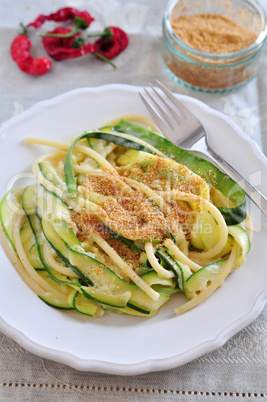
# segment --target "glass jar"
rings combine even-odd
[[[165,68],[170,76],[176,81],[190,88],[206,92],[226,92],[238,88],[246,83],[254,77],[259,68],[262,54],[266,41],[267,36],[266,13],[259,3],[254,0],[172,0],[168,3],[163,20],[163,45],[162,56]],[[238,24],[244,28],[255,32],[256,40],[248,46],[239,50],[225,53],[203,51],[193,47],[186,43],[176,34],[172,25],[172,20],[182,16],[187,16],[193,14],[197,15],[206,14],[214,14],[224,16]]]

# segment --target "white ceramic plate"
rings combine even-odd
[[[262,216],[254,206],[249,206],[255,230],[253,244],[246,263],[241,269],[236,271],[225,281],[225,285],[214,293],[209,299],[193,310],[179,317],[174,316],[174,308],[178,302],[176,294],[155,318],[147,319],[108,314],[101,319],[93,319],[59,311],[47,306],[25,285],[9,261],[2,249],[0,249],[1,271],[0,314],[0,329],[6,334],[31,352],[49,359],[61,362],[80,370],[88,370],[114,374],[129,375],[167,369],[183,364],[221,346],[233,335],[251,322],[262,311],[267,294],[267,227],[266,218]],[[1,174],[0,197],[4,196],[9,180],[19,173],[30,171],[32,162],[38,155],[47,151],[44,147],[23,144],[24,136],[34,136],[62,140],[66,140],[89,129],[93,129],[111,119],[127,113],[139,113],[148,115],[138,96],[140,88],[123,85],[109,85],[104,87],[79,89],[38,104],[3,125],[0,136],[0,168]],[[230,161],[247,177],[254,174],[254,178],[267,177],[267,162],[257,146],[244,135],[229,119],[198,101],[189,97],[181,96],[182,101],[194,112],[204,125],[216,150]],[[267,195],[266,181],[263,190]]]

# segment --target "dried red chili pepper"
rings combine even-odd
[[[55,37],[43,37],[42,40],[44,46],[49,56],[58,61],[66,59],[76,58],[84,55],[89,54],[94,52],[94,48],[93,44],[89,43],[83,45],[79,47],[74,47],[74,39],[82,35],[79,33],[77,33],[70,38],[66,37],[61,38]],[[66,34],[72,31],[66,27],[57,27],[52,31],[48,33],[62,34]]]
[[[47,57],[37,58],[33,58],[29,51],[30,51],[31,47],[31,42],[29,38],[24,34],[19,34],[21,35],[16,36],[11,45],[10,51],[12,59],[14,60],[20,69],[24,72],[28,74],[37,75],[42,75],[49,71],[52,66],[51,61]]]
[[[63,22],[69,20],[79,19],[84,21],[86,25],[84,29],[89,26],[92,21],[94,21],[94,18],[86,11],[79,11],[78,9],[70,7],[66,7],[66,8],[59,9],[57,12],[47,15],[40,14],[35,20],[27,25],[27,27],[34,26],[37,30],[45,21],[50,20],[48,21]]]
[[[117,27],[108,27],[108,28],[112,33],[111,39],[107,40],[105,36],[107,33],[107,27],[104,31],[103,36],[94,43],[94,45],[95,53],[100,54],[98,55],[103,56],[108,59],[112,59],[121,53],[128,45],[129,40],[128,36],[124,31]]]

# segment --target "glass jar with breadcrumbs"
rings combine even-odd
[[[259,70],[262,53],[265,47],[267,35],[266,13],[262,5],[255,0],[172,0],[168,3],[163,20],[163,42],[162,57],[165,68],[170,76],[179,83],[196,90],[207,92],[226,92],[241,87],[253,78]]]

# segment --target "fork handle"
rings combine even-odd
[[[202,151],[201,153],[206,155],[214,164],[218,166],[218,168],[226,173],[236,182],[240,185],[245,192],[248,197],[255,203],[265,216],[267,216],[267,199],[264,194],[254,186],[246,179],[233,167],[225,160],[215,152],[211,148],[207,146],[207,151],[205,152]]]

